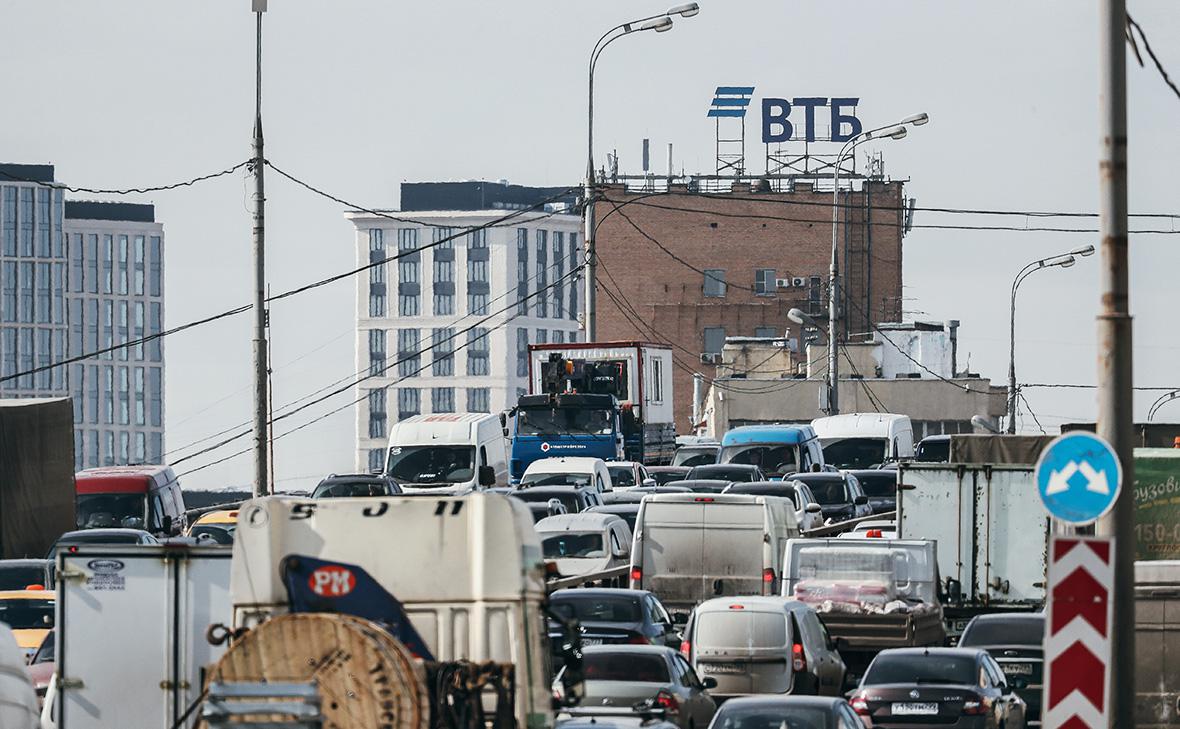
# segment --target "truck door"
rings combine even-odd
[[[991,603],[1041,603],[1046,597],[1048,518],[1038,501],[1032,470],[1027,467],[1006,468],[998,466],[974,471],[976,498],[976,575],[975,594]]]
[[[975,491],[973,474],[964,466],[949,466],[941,464],[917,464],[901,463],[898,482],[904,487],[897,491],[899,537],[903,539],[922,539],[935,540],[938,545],[938,565],[941,578],[957,580],[961,585],[964,599],[970,599],[974,583],[975,555],[974,541],[975,519]]]
[[[702,576],[705,544],[703,538],[703,504],[694,502],[652,502],[644,506],[644,520],[636,526],[640,533],[641,563],[643,578],[640,587],[654,592],[664,605],[674,610],[691,608],[712,593],[704,591]]]
[[[767,538],[765,508],[762,504],[738,504],[714,502],[703,504],[702,525],[703,566],[701,578],[703,599],[716,596],[757,595],[763,594],[763,571],[769,566],[765,561],[764,549]]]

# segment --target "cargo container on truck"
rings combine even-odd
[[[612,394],[619,402],[624,439],[624,458],[650,465],[662,465],[670,462],[677,446],[673,410],[673,364],[671,347],[665,345],[634,341],[534,344],[529,346],[529,377],[531,394],[547,392],[545,380],[546,365],[555,355],[573,364],[575,369],[591,363],[594,370],[587,384],[594,393]]]
[[[75,528],[74,505],[74,442],[73,409],[68,398],[50,399],[0,399],[0,558],[43,557],[59,535]]]

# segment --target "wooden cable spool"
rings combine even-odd
[[[324,729],[428,729],[430,721],[429,693],[424,666],[401,643],[374,623],[349,615],[330,613],[299,613],[279,616],[268,620],[234,641],[209,674],[209,681],[232,682],[317,682],[320,695]]]

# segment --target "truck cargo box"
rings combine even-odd
[[[60,534],[75,529],[73,410],[68,398],[46,399],[0,399],[0,558],[43,557]]]

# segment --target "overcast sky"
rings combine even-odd
[[[674,143],[677,169],[712,172],[713,126],[704,114],[716,85],[753,85],[762,96],[857,96],[866,128],[925,110],[932,122],[884,148],[887,170],[924,207],[1096,211],[1098,194],[1097,3],[1078,1],[832,3],[813,0],[702,0],[702,12],[662,34],[644,33],[618,41],[602,56],[597,77],[596,149],[618,148],[623,171],[637,171],[642,137],[661,150]],[[574,184],[585,170],[585,60],[597,36],[614,24],[662,11],[660,2],[427,2],[271,0],[265,31],[264,112],[268,160],[298,177],[362,205],[393,207],[400,181],[506,178],[529,186]],[[5,3],[0,31],[0,98],[4,98],[0,160],[56,164],[58,180],[86,187],[152,186],[225,168],[249,157],[254,97],[254,23],[247,0],[191,3],[38,1]],[[906,308],[921,318],[962,320],[960,362],[1001,384],[1007,369],[1007,303],[1012,277],[1027,261],[1096,241],[1094,235],[917,229],[905,241]],[[249,181],[238,175],[130,201],[152,201],[166,231],[166,323],[170,327],[250,301]],[[250,317],[241,315],[166,339],[167,450],[250,420]],[[1094,383],[1099,257],[1065,270],[1042,271],[1021,287],[1017,374],[1022,382]],[[347,280],[277,304],[272,311],[275,404],[292,401],[354,371],[353,283]],[[340,207],[271,174],[267,178],[268,279],[276,292],[354,267],[354,238]],[[1142,234],[1131,238],[1136,385],[1178,385],[1176,322],[1180,237]],[[1175,212],[1180,104],[1148,61],[1148,68],[1129,65],[1130,208],[1134,212]],[[354,468],[354,414],[350,409],[275,443],[279,488],[308,488],[327,472]],[[1180,8],[1173,2],[1138,2],[1129,7],[1173,77],[1180,77]],[[1029,390],[1027,399],[1051,433],[1061,421],[1094,418],[1094,392],[1082,390]],[[249,483],[252,465],[248,454],[189,476],[186,487],[211,488]],[[914,222],[1001,223],[1003,218],[944,219],[920,212]],[[246,440],[177,467],[181,471],[246,446]],[[1136,418],[1143,419],[1155,393],[1135,396]],[[346,402],[343,395],[306,414],[308,418]],[[756,122],[748,135],[751,159],[759,148]],[[1171,226],[1171,222],[1133,221],[1131,228]],[[1180,421],[1180,402],[1160,413]]]

